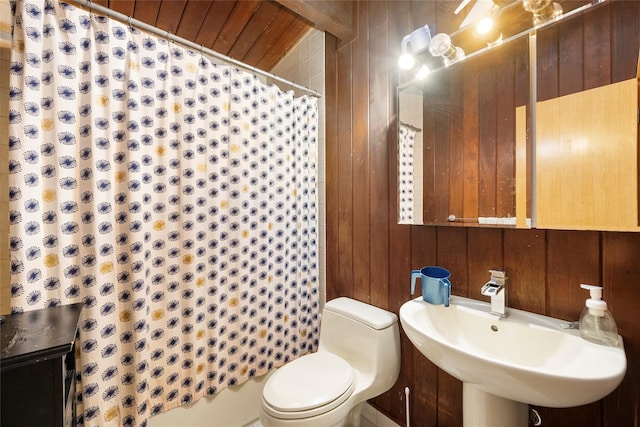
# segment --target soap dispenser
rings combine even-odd
[[[579,326],[581,337],[591,342],[607,346],[615,347],[619,346],[617,327],[615,322],[610,312],[608,311],[606,302],[602,300],[602,287],[593,285],[581,284],[581,288],[589,290],[590,294],[590,298],[586,300],[586,305],[581,315],[579,322]]]

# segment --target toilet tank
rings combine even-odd
[[[343,358],[361,373],[372,376],[372,381],[376,382],[382,388],[380,392],[384,392],[394,384],[398,376],[400,367],[400,343],[398,319],[394,313],[348,298],[342,297],[327,302],[324,307],[321,321],[319,347],[317,351],[329,351]]]

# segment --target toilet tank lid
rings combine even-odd
[[[340,297],[327,302],[323,309],[352,318],[374,329],[379,330],[386,328],[397,322],[397,318],[396,314],[374,306],[346,297]]]

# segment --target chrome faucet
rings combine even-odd
[[[499,270],[489,270],[491,276],[490,281],[485,284],[480,290],[483,295],[491,297],[491,314],[501,317],[507,317],[509,314],[506,308],[507,297],[506,284],[507,277],[505,271]]]

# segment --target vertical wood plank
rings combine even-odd
[[[479,146],[478,148],[479,130],[478,118],[479,114],[479,73],[479,66],[476,61],[471,61],[463,64],[465,77],[464,82],[463,131],[465,146],[463,165],[464,183],[463,217],[468,218],[477,218],[479,215],[478,201],[479,193]]]
[[[546,234],[544,230],[522,230],[504,229],[504,265],[508,278],[508,306],[515,308],[525,310],[540,314],[546,314],[546,241]]]
[[[436,219],[435,184],[436,180],[435,162],[436,130],[436,115],[437,111],[435,103],[428,96],[424,96],[423,100],[423,180],[423,219],[424,223],[434,223]]]
[[[638,59],[638,55],[640,51],[640,18],[640,2],[632,1],[619,1],[611,4],[612,14],[611,20],[612,24],[612,28],[611,45],[612,83],[623,81],[637,76]]]
[[[598,9],[597,13],[587,13],[583,15],[584,23],[584,90],[590,89],[611,83],[611,54],[610,3]]]
[[[352,122],[353,103],[352,94],[353,77],[352,70],[352,45],[350,44],[338,49],[338,90],[340,94],[337,122],[339,131],[338,138],[338,180],[339,184],[338,193],[339,208],[338,229],[338,251],[339,255],[337,267],[339,278],[339,295],[353,297],[354,293],[353,250],[355,243],[353,239],[353,194],[352,137],[353,133]]]
[[[515,146],[514,142],[515,132],[515,93],[516,75],[515,63],[517,55],[521,51],[516,44],[509,44],[496,51],[497,56],[496,89],[496,155],[495,160],[496,178],[495,213],[498,218],[515,217]]]
[[[208,13],[212,3],[199,1],[189,0],[186,4],[180,24],[178,28],[177,36],[190,40],[194,40],[197,36],[204,20]]]
[[[119,0],[117,1],[111,0],[107,3],[109,3],[109,8],[114,10],[127,16],[133,17],[135,10],[135,0]]]
[[[468,280],[469,286],[467,294],[463,296],[479,300],[488,300],[480,292],[482,285],[490,279],[489,269],[504,269],[503,242],[502,230],[490,228],[470,228],[468,231],[467,251],[468,257]]]
[[[228,56],[242,60],[256,42],[263,36],[264,31],[274,19],[282,7],[274,2],[266,2],[262,1],[249,20],[247,21],[244,29],[233,43],[229,51]]]
[[[449,184],[450,168],[449,147],[452,136],[449,131],[451,127],[451,118],[455,113],[455,105],[452,105],[451,98],[451,88],[455,81],[456,76],[445,73],[441,73],[441,77],[447,82],[448,91],[444,95],[444,99],[438,98],[435,106],[435,139],[431,149],[434,151],[434,202],[433,223],[445,223],[446,219],[449,215],[449,197],[450,191]]]
[[[339,148],[338,105],[340,99],[338,89],[338,55],[337,51],[338,41],[333,35],[325,33],[325,108],[326,126],[325,130],[326,184],[326,259],[327,266],[326,277],[326,300],[341,296],[338,284],[341,279],[337,267],[339,263],[339,212],[341,208],[339,195]]]
[[[438,384],[438,406],[437,423],[438,427],[458,427],[462,426],[462,382],[438,368],[437,374]]]
[[[537,101],[543,101],[558,96],[558,46],[557,27],[554,26],[537,31],[536,41],[536,57],[537,67],[536,71],[537,89]]]
[[[212,48],[229,15],[233,9],[234,2],[229,1],[227,2],[221,2],[216,5],[215,13],[211,13],[207,14],[195,39],[195,43],[202,45],[208,48]]]
[[[299,34],[306,24],[300,22],[294,19],[294,15],[289,12],[285,9],[281,9],[272,22],[263,32],[261,36],[245,55],[242,60],[247,63],[254,64],[258,64],[258,68],[263,67],[268,70],[272,68],[275,63],[277,63],[282,53],[278,53],[276,47],[283,46],[290,46],[295,42],[287,40],[287,35],[295,32]]]
[[[531,93],[529,83],[530,78],[529,49],[529,40],[527,38],[515,45],[519,48],[515,58],[515,68],[516,76],[514,105],[517,107],[529,105]],[[531,130],[531,109],[527,107],[525,123],[526,123],[525,137],[526,167],[526,183],[527,193],[530,194],[532,186],[531,173],[532,168],[531,163],[532,157],[531,142],[530,138]],[[526,197],[526,218],[531,218],[531,197]]]
[[[456,227],[437,227],[437,265],[446,269],[451,273],[451,293],[457,295],[463,296],[468,295],[468,269],[467,246],[467,229]]]
[[[339,261],[339,244],[340,240],[339,225],[340,200],[338,196],[339,186],[338,159],[338,103],[340,99],[338,95],[338,39],[330,34],[325,34],[325,91],[324,95],[325,103],[325,120],[326,124],[325,133],[326,138],[325,145],[326,169],[326,210],[327,222],[326,239],[327,261],[326,294],[327,300],[340,296],[340,290],[338,286],[340,270],[336,268]]]
[[[437,261],[437,227],[419,226],[411,227],[411,270],[419,269],[426,266],[436,265]],[[406,278],[407,289],[409,289],[409,274]]]
[[[496,79],[496,70],[494,66],[481,67],[479,73],[479,87],[478,91],[479,97],[478,117],[479,143],[478,149],[479,171],[479,184],[478,217],[496,217],[496,161],[497,157],[496,144],[497,104],[496,94],[497,90]],[[496,51],[488,53],[488,58],[482,58],[492,64],[496,64]]]
[[[467,232],[466,228],[448,227],[437,227],[437,261],[438,265],[447,269],[451,272],[451,293],[457,295],[468,295],[468,260],[466,250],[467,246]],[[462,426],[462,383],[443,371],[438,370],[438,426]]]
[[[604,298],[607,302],[618,327],[619,333],[623,338],[628,363],[627,372],[621,385],[610,395],[604,399],[604,426],[609,427],[628,425],[637,425],[640,418],[640,328],[638,324],[638,307],[640,307],[640,265],[638,261],[640,254],[640,233],[603,233],[603,255],[602,259],[603,269]]]
[[[451,108],[448,132],[450,136],[449,141],[449,176],[448,207],[445,218],[451,213],[459,217],[464,217],[464,151],[465,147],[463,115],[464,87],[462,83],[464,80],[464,67],[459,66],[451,69],[453,83],[451,86],[449,99],[452,107]]]
[[[547,257],[548,267],[547,277],[549,288],[549,315],[555,317],[572,321],[578,320],[584,306],[584,302],[588,297],[588,293],[579,287],[581,283],[598,285],[601,281],[600,260],[600,237],[598,232],[581,232],[548,230],[547,234],[548,244],[548,253]]]
[[[370,216],[374,214],[371,209],[370,202],[370,178],[371,168],[369,162],[370,155],[369,148],[373,143],[369,130],[370,119],[369,114],[369,56],[373,53],[369,45],[369,3],[365,2],[359,5],[358,17],[359,21],[358,35],[352,43],[352,74],[357,77],[357,83],[352,85],[353,108],[352,113],[353,126],[352,133],[352,162],[353,230],[354,248],[353,252],[354,286],[354,297],[364,302],[370,302],[370,279],[372,263],[379,262],[370,258]],[[388,87],[385,81],[384,88]],[[385,171],[387,165],[385,158]]]
[[[411,270],[412,234],[413,227],[398,224],[398,168],[398,106],[395,88],[399,81],[398,69],[388,71],[387,89],[380,89],[387,94],[380,98],[372,97],[372,103],[387,103],[389,132],[385,144],[389,146],[385,150],[380,141],[375,144],[372,161],[376,168],[375,185],[381,184],[383,195],[385,190],[383,157],[387,157],[387,200],[380,200],[378,195],[372,198],[375,208],[383,211],[385,204],[388,214],[388,222],[378,224],[381,226],[380,233],[388,233],[380,239],[388,238],[387,263],[381,258],[376,258],[383,265],[375,266],[377,273],[388,269],[387,275],[376,279],[389,281],[386,285],[388,292],[386,299],[386,307],[396,313],[402,304],[410,299],[409,276]],[[392,8],[388,3],[384,12],[379,4],[372,9],[375,13],[370,16],[370,22],[383,25],[386,18],[388,23],[389,48],[394,47],[394,53],[398,55],[401,38],[409,31],[411,5],[410,1],[397,1]],[[382,83],[383,76],[373,73],[372,77],[371,96]],[[388,61],[379,55],[385,55],[376,49],[375,57],[371,57],[372,61]],[[371,112],[377,115],[376,120],[383,121],[383,111],[379,111],[376,106]],[[381,44],[380,39],[370,42],[370,49]],[[379,123],[370,123],[377,134]],[[377,233],[377,224],[371,231]],[[378,190],[374,187],[371,188],[372,193]],[[377,248],[376,251],[385,249]]]
[[[559,96],[571,94],[583,90],[583,21],[581,16],[577,16],[566,21],[558,30],[558,42],[559,58],[558,62]]]
[[[413,358],[414,374],[413,386],[411,390],[411,402],[413,410],[411,416],[411,425],[426,427],[438,427],[438,368],[423,355],[414,347],[411,353]]]
[[[161,2],[160,4],[155,26],[170,33],[175,34],[184,10],[186,6],[186,0],[174,0],[176,1]]]
[[[376,287],[375,300],[385,299],[387,308],[397,313],[402,303],[410,298],[406,278],[411,268],[411,227],[397,225],[397,173],[398,157],[397,99],[395,89],[399,80],[398,70],[388,57],[398,57],[401,38],[408,30],[410,3],[403,0],[392,7],[389,3],[370,2],[369,27],[370,40],[369,44],[372,54],[370,58],[371,80],[369,95],[371,106],[370,124],[372,181],[370,197],[373,211],[371,215],[372,226],[371,230],[373,243],[371,248],[372,264],[373,281]],[[385,397],[383,404],[388,406],[392,418],[403,421],[405,401],[404,387],[413,385],[414,373],[413,369],[412,346],[406,336],[402,334],[402,359],[403,367],[398,380]]]
[[[397,154],[398,135],[396,94],[395,90],[399,77],[396,69],[385,65],[387,58],[397,56],[403,29],[398,21],[404,21],[405,12],[400,9],[395,13],[382,2],[370,3],[369,14],[369,59],[370,81],[366,100],[376,99],[380,102],[371,103],[369,120],[370,156],[370,181],[369,194],[371,210],[370,216],[371,300],[374,304],[394,310],[399,307],[394,303],[390,303],[390,288],[392,284],[390,280],[390,226],[397,223],[397,185],[390,177],[397,177],[397,158],[392,154]],[[403,230],[403,236],[409,237],[410,230]],[[403,250],[406,252],[410,249],[405,246]]]
[[[158,3],[156,0],[136,0],[135,8],[134,13],[134,18],[140,21],[147,23],[151,25],[155,25],[159,10]]]
[[[219,33],[217,38],[213,44],[212,49],[223,54],[227,55],[232,47],[235,41],[245,27],[245,25],[248,20],[253,14],[260,4],[259,0],[236,1],[234,7],[228,17]]]

